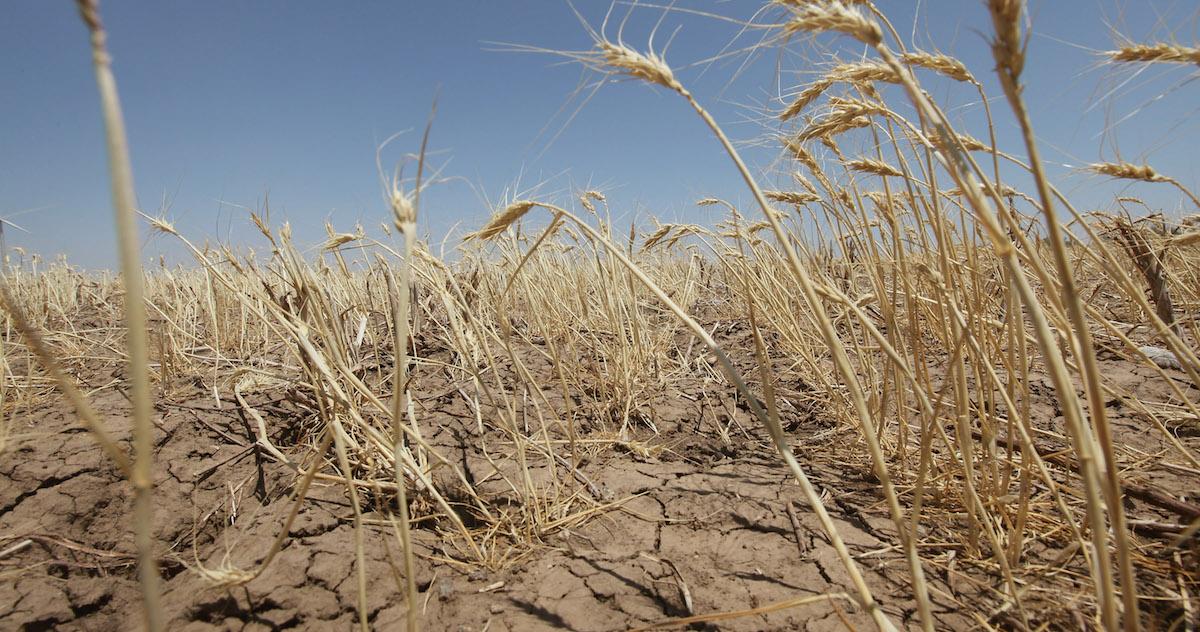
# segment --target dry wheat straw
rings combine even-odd
[[[405,451],[404,414],[410,407],[409,376],[409,342],[411,338],[411,318],[410,294],[413,252],[416,236],[416,225],[428,141],[436,109],[436,99],[424,132],[418,157],[418,170],[413,192],[411,196],[393,179],[387,195],[394,226],[402,238],[400,282],[397,284],[391,269],[387,269],[386,279],[392,314],[394,363],[392,386],[393,461],[395,471],[399,525],[393,519],[393,525],[400,539],[404,569],[404,587],[406,594],[406,632],[417,632],[417,591],[410,525],[411,518],[408,503],[407,482],[400,464],[404,462]],[[412,426],[414,431],[418,430],[414,419]]]
[[[139,251],[135,209],[136,199],[124,123],[116,85],[106,44],[106,33],[101,23],[96,0],[76,0],[80,14],[90,33],[93,62],[103,114],[122,276],[125,289],[124,309],[127,332],[128,375],[132,408],[134,456],[130,480],[134,489],[133,521],[146,628],[152,632],[165,629],[159,591],[159,578],[153,540],[153,454],[154,446],[151,393],[147,368],[149,361],[143,275]]]

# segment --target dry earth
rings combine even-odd
[[[424,630],[619,630],[690,614],[750,609],[796,598],[851,590],[847,576],[792,479],[748,414],[710,384],[684,380],[672,395],[659,395],[649,408],[657,434],[640,424],[634,450],[613,446],[589,451],[576,481],[614,504],[579,527],[559,530],[485,568],[456,562],[457,550],[428,523],[418,524],[416,532],[421,620]],[[256,459],[246,425],[232,396],[219,402],[199,383],[178,382],[157,406],[155,531],[161,547],[164,599],[172,630],[350,629],[356,617],[352,514],[344,487],[316,482],[283,550],[261,578],[234,590],[213,590],[193,570],[198,560],[211,569],[225,560],[247,570],[261,560],[289,510],[293,477],[283,466]],[[14,630],[123,630],[138,627],[140,606],[130,530],[131,491],[62,400],[18,413],[14,444],[0,459],[0,626]],[[875,594],[895,621],[916,625],[906,569],[880,494],[850,430],[836,426],[797,396],[785,404],[796,453],[819,489]],[[963,519],[950,516],[921,531],[939,630],[978,627],[970,612],[988,613],[1002,585],[985,554],[971,559],[962,548]],[[1145,460],[1127,463],[1131,480],[1154,488],[1193,508],[1200,506],[1195,472],[1160,465],[1167,445],[1145,422],[1115,399],[1110,408],[1125,454],[1145,453]],[[1062,589],[1026,595],[1030,612],[1053,627],[1073,628],[1084,620],[1071,612],[1072,599],[1088,590],[1087,572],[1078,556],[1061,560],[1062,537],[1031,542],[1029,553],[1047,560],[1043,585]],[[394,570],[399,554],[390,526],[369,514],[365,550],[371,624],[377,629],[401,629],[405,609]],[[849,602],[821,600],[808,605],[698,626],[692,629],[753,630],[871,630],[871,620]],[[448,453],[478,439],[474,416],[443,374],[418,372],[417,400],[422,422]],[[109,366],[79,377],[96,390],[94,402],[123,444],[129,441],[128,405]],[[1101,354],[1111,379],[1147,402],[1171,399],[1154,370]],[[295,415],[281,395],[252,402],[269,417],[278,446],[295,440]],[[1130,519],[1178,524],[1178,513],[1130,498]],[[1049,387],[1033,380],[1044,428],[1060,425]],[[1196,572],[1183,576],[1149,556],[1143,572],[1183,578],[1193,595],[1200,592]],[[728,445],[716,437],[710,419],[728,421],[730,412],[748,431],[734,431]],[[468,474],[488,490],[489,465],[462,452]],[[1144,530],[1134,540],[1147,552],[1166,536]],[[1200,451],[1195,429],[1176,429],[1193,451]],[[733,349],[745,333],[728,326],[722,334]],[[798,381],[780,386],[784,400],[805,390]],[[1009,628],[1009,613],[998,613],[989,623]],[[1196,561],[1194,548],[1184,552],[1185,565]]]

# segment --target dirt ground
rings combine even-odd
[[[634,425],[635,441],[587,452],[575,482],[612,503],[581,524],[529,539],[537,544],[496,550],[494,564],[469,566],[443,531],[419,522],[415,528],[420,621],[424,630],[624,630],[691,614],[747,610],[793,599],[853,591],[847,575],[792,478],[748,413],[735,405],[713,411],[710,384],[682,379],[674,392],[656,395],[651,407],[656,434],[644,424]],[[155,528],[164,580],[163,597],[172,630],[350,630],[356,618],[353,515],[344,486],[317,480],[279,556],[261,577],[235,590],[214,590],[193,570],[198,564],[252,569],[262,559],[292,506],[288,497],[296,478],[286,467],[255,457],[246,423],[230,393],[217,402],[204,384],[180,381],[156,407]],[[140,603],[130,531],[131,490],[62,400],[19,413],[12,446],[0,459],[0,628],[8,630],[126,630],[140,626]],[[795,452],[819,491],[884,610],[903,627],[917,626],[908,573],[879,489],[851,429],[837,426],[797,397],[804,385],[780,388]],[[938,629],[982,629],[979,615],[995,628],[1013,627],[1012,613],[992,612],[1003,586],[987,553],[969,555],[962,542],[963,517],[948,514],[920,532]],[[1200,475],[1179,465],[1150,423],[1115,398],[1109,407],[1131,481],[1171,496],[1182,505],[1200,508]],[[1062,534],[1031,541],[1027,554],[1045,560],[1045,571],[1025,601],[1034,620],[1067,630],[1087,623],[1071,606],[1090,589],[1082,557],[1064,554]],[[369,620],[376,630],[402,629],[406,609],[395,570],[400,554],[392,528],[381,516],[367,512],[365,549]],[[847,599],[834,598],[691,628],[717,630],[872,630],[871,618]],[[433,444],[450,448],[474,441],[475,417],[443,374],[420,372],[414,396]],[[123,445],[129,441],[128,401],[113,384],[112,366],[80,377],[93,388],[95,405]],[[1149,402],[1172,398],[1158,373],[1115,356],[1100,355],[1111,380]],[[1135,537],[1144,572],[1169,583],[1173,577],[1200,593],[1195,570],[1182,574],[1158,552],[1166,536],[1139,525]],[[263,393],[253,402],[271,421],[279,445],[288,445],[296,426],[287,403]],[[1129,518],[1139,524],[1177,524],[1190,518],[1137,498],[1128,499]],[[1031,383],[1046,429],[1061,423],[1047,382]],[[712,430],[711,419],[730,414],[744,427],[724,443]],[[464,466],[476,480],[486,479],[488,464],[464,453]],[[1172,428],[1193,452],[1200,451],[1196,428]],[[1178,372],[1167,371],[1190,398],[1199,397]],[[1148,606],[1147,617],[1179,606],[1165,601]],[[1182,552],[1184,568],[1196,561],[1195,546]]]

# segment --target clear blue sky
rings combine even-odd
[[[485,198],[497,200],[507,187],[549,180],[543,190],[548,196],[588,182],[609,192],[615,213],[627,219],[655,215],[669,221],[703,219],[691,202],[709,195],[746,199],[726,159],[701,124],[675,95],[626,81],[602,89],[567,126],[560,111],[581,80],[581,69],[548,56],[493,51],[492,40],[572,50],[589,47],[588,37],[567,4],[558,0],[406,2],[216,2],[106,2],[101,5],[125,110],[140,204],[152,213],[166,197],[178,227],[196,240],[219,239],[241,245],[261,245],[243,211],[219,205],[218,199],[255,208],[269,192],[274,221],[290,220],[301,242],[319,241],[327,217],[342,231],[359,221],[371,232],[387,217],[374,165],[376,144],[393,133],[413,127],[386,160],[415,149],[431,100],[440,87],[440,105],[431,144],[456,180],[441,185],[424,197],[420,230],[438,239],[455,224],[472,229],[488,216]],[[1115,188],[1102,179],[1073,175],[1064,167],[1104,159],[1145,160],[1194,188],[1200,186],[1198,91],[1195,68],[1119,72],[1100,65],[1093,51],[1111,48],[1117,31],[1139,41],[1172,38],[1196,45],[1198,12],[1190,1],[1144,3],[1136,0],[1032,0],[1034,33],[1026,76],[1036,126],[1058,182],[1089,209],[1108,203]],[[65,252],[73,263],[91,268],[114,266],[114,242],[100,119],[85,30],[69,0],[10,0],[0,7],[0,216],[40,205],[50,208],[14,219],[31,233],[7,232],[8,242],[49,257]],[[810,78],[798,58],[812,47],[796,42],[793,55],[766,54],[737,74],[742,57],[704,67],[683,68],[716,52],[737,34],[728,23],[675,13],[666,17],[659,39],[681,26],[666,58],[736,138],[764,138],[772,125],[755,110],[777,96],[776,67],[783,63],[785,91]],[[976,0],[880,1],[903,33],[918,32],[917,44],[960,56],[978,76],[992,78],[986,12]],[[679,0],[677,7],[746,16],[762,3]],[[660,11],[644,7],[635,12],[625,38],[639,48]],[[1171,190],[1142,186],[1135,192],[1171,210],[1187,210]],[[959,90],[940,94],[972,119],[970,96]],[[609,3],[576,0],[583,13],[596,24]],[[144,239],[146,258],[176,249],[167,239]],[[1010,120],[1001,116],[1005,149],[1019,150]],[[773,151],[749,151],[750,162],[767,167]],[[1138,110],[1106,136],[1106,123]],[[855,54],[842,42],[844,59]]]

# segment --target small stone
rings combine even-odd
[[[288,627],[289,623],[299,619],[299,617],[295,610],[275,609],[255,612],[255,616],[262,620],[262,622],[268,624],[273,629],[279,629]]]
[[[436,588],[439,601],[446,601],[452,597],[454,593],[454,586],[452,581],[448,578],[443,578],[438,580]]]
[[[1163,348],[1152,346],[1144,346],[1139,348],[1139,351],[1146,355],[1151,361],[1161,368],[1166,368],[1181,369],[1182,367],[1179,359],[1170,351]]]
[[[494,603],[489,606],[489,612],[494,615],[502,613],[504,611],[504,607],[498,603]]]

